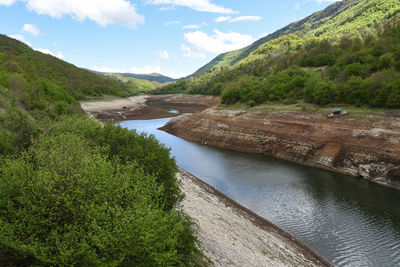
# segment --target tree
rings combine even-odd
[[[20,157],[6,160],[0,166],[0,264],[18,265],[23,263],[31,265],[68,266],[172,266],[193,264],[200,254],[196,247],[190,220],[178,211],[164,209],[164,191],[154,176],[146,174],[138,163],[130,162],[123,163],[119,158],[109,159],[103,152],[104,148],[89,143],[81,136],[71,133],[63,133],[58,135],[43,135],[25,152]]]

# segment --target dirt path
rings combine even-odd
[[[198,236],[202,244],[202,249],[207,256],[214,262],[215,266],[326,266],[330,265],[319,257],[312,251],[285,232],[264,219],[258,216],[249,210],[241,206],[218,191],[183,170],[179,170],[178,177],[182,191],[186,194],[182,203],[184,211],[198,223]]]

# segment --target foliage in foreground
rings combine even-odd
[[[21,152],[2,159],[0,165],[0,265],[29,265],[52,266],[58,265],[99,266],[169,266],[200,265],[204,263],[202,254],[197,248],[190,218],[174,208],[181,196],[175,176],[176,168],[174,160],[170,158],[168,149],[158,143],[156,139],[112,125],[102,125],[95,121],[82,119],[78,117],[64,117],[58,122],[46,126],[27,143],[25,137],[17,140],[22,140]],[[29,129],[20,133],[28,134]]]

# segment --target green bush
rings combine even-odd
[[[392,53],[388,53],[383,55],[379,58],[379,62],[378,66],[380,70],[381,69],[390,68],[393,60],[393,55]]]
[[[135,131],[126,129],[116,125],[108,124],[103,125],[96,121],[92,120],[85,120],[77,116],[71,117],[62,117],[61,121],[50,127],[50,133],[54,135],[58,135],[62,133],[70,133],[79,135],[95,146],[101,146],[103,154],[107,156],[110,160],[117,157],[122,163],[135,162],[141,165],[145,173],[154,176],[159,184],[163,186],[166,204],[165,202],[166,209],[172,209],[181,198],[180,192],[175,175],[178,170],[174,159],[170,157],[170,150],[163,145],[153,136],[149,136],[145,134],[139,134]]]
[[[16,105],[13,101],[6,110],[4,114],[0,114],[0,154],[3,155],[12,154],[23,150],[27,148],[31,144],[31,140],[39,134],[40,130],[36,121],[32,118],[30,114]]]
[[[81,136],[71,133],[64,133],[57,135],[46,135],[41,137],[25,152],[18,158],[5,160],[0,166],[0,265],[17,265],[22,264],[56,266],[181,266],[194,264],[200,254],[196,248],[190,220],[184,215],[174,210],[163,209],[164,190],[154,176],[146,174],[140,164],[133,162],[124,163],[118,158],[110,159],[102,152],[103,148],[89,143]]]
[[[357,76],[361,75],[362,67],[362,66],[358,61],[357,63],[349,64],[345,69],[345,73],[349,76]]]

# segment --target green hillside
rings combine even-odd
[[[0,266],[205,266],[207,258],[199,251],[192,220],[185,214],[176,208],[183,196],[179,188],[176,175],[178,168],[168,149],[152,136],[137,133],[113,124],[103,124],[95,120],[84,118],[77,99],[106,94],[121,96],[131,95],[130,82],[124,82],[114,78],[100,76],[67,63],[56,58],[33,50],[24,44],[0,34],[0,237]]]
[[[319,19],[320,24],[309,27],[309,33],[305,34],[301,31],[284,35],[261,45],[246,57],[233,66],[228,65],[214,69],[202,75],[178,82],[158,89],[156,93],[183,92],[194,94],[203,94],[222,95],[222,102],[226,104],[241,102],[252,106],[270,101],[289,103],[304,101],[324,105],[330,103],[346,103],[352,105],[362,105],[374,107],[385,107],[389,108],[400,107],[400,45],[399,1],[385,0],[371,1],[345,1],[339,5],[337,3],[318,13],[324,20]],[[326,10],[338,10],[342,12],[328,18],[322,14],[333,13]]]
[[[105,77],[101,77],[91,72],[76,67],[55,57],[35,51],[23,43],[3,35],[0,35],[0,107],[5,108],[6,103],[12,99],[28,111],[35,116],[54,116],[58,114],[80,113],[80,107],[77,101],[79,99],[84,99],[89,96],[100,96],[104,94],[123,96],[133,95],[131,91],[127,85],[119,81]]]
[[[248,56],[259,47],[264,44],[279,37],[293,33],[302,33],[317,37],[338,37],[347,34],[354,34],[359,28],[371,27],[377,23],[379,23],[385,18],[389,18],[400,12],[400,2],[397,0],[342,0],[331,5],[322,11],[317,12],[297,22],[291,24],[269,35],[258,40],[249,46],[242,49],[222,54],[218,56],[206,65],[202,67],[189,77],[197,76],[217,67],[232,66]]]
[[[124,83],[130,88],[131,88],[131,92],[136,95],[137,94],[145,93],[153,90],[162,85],[162,83],[156,81],[152,81],[145,79],[140,79],[127,76],[123,76],[119,74],[115,73],[106,73],[105,76],[115,79]]]

